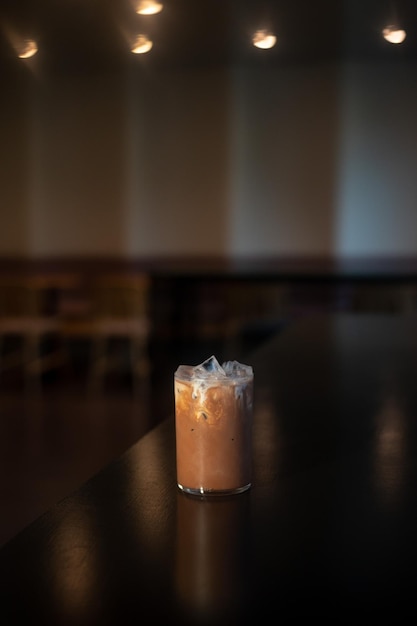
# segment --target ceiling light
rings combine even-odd
[[[137,5],[136,9],[136,13],[143,15],[153,15],[158,13],[162,11],[163,7],[162,3],[156,0],[141,0]]]
[[[140,34],[136,37],[131,48],[131,52],[135,54],[143,54],[149,52],[153,46],[153,42],[145,35]]]
[[[252,38],[252,42],[255,47],[262,49],[269,49],[275,46],[277,40],[276,36],[269,31],[265,30],[259,30],[254,33]]]
[[[399,44],[403,42],[406,38],[406,34],[405,30],[401,29],[397,26],[393,25],[390,25],[383,29],[382,33],[385,40],[391,43],[395,44]]]
[[[24,40],[17,51],[18,57],[22,59],[26,59],[31,57],[35,55],[38,51],[38,47],[36,41],[29,39]]]

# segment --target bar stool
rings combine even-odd
[[[150,278],[145,274],[126,275],[114,273],[105,273],[89,280],[84,289],[85,305],[79,315],[73,315],[63,320],[61,330],[67,338],[85,338],[89,343],[88,387],[94,391],[102,389],[107,375],[112,370],[120,371],[121,353],[111,349],[111,344],[116,340],[126,343],[129,351],[129,365],[135,391],[143,382],[150,372],[150,363],[148,351],[148,342],[151,329],[149,311]]]
[[[48,308],[48,285],[42,276],[12,275],[0,276],[0,375],[9,370],[22,368],[25,382],[28,390],[40,389],[42,371],[58,365],[58,356],[55,347],[51,348],[46,345],[46,339],[59,334],[59,320],[54,311]]]

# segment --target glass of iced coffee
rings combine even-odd
[[[234,361],[228,361],[220,365],[215,357],[211,357],[198,366],[179,365],[174,375],[176,446],[177,480],[178,487],[186,493],[194,495],[227,495],[242,492],[250,488],[252,477],[252,425],[253,403],[253,367]]]

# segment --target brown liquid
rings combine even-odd
[[[188,380],[180,380],[176,375],[175,380],[177,481],[180,488],[201,493],[243,490],[249,487],[251,482],[251,438],[253,391],[253,379],[246,379],[242,382],[231,379],[203,388]]]

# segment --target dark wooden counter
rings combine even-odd
[[[254,439],[254,485],[250,491],[230,499],[204,500],[187,498],[176,489],[173,417],[168,418],[108,467],[21,532],[0,551],[0,595],[2,624],[80,625],[159,624],[237,624],[260,621],[257,615],[266,611],[270,623],[287,623],[288,617],[322,617],[333,623],[390,616],[397,623],[415,608],[417,545],[415,537],[417,504],[417,322],[413,317],[348,316],[313,317],[300,321],[257,351],[252,358],[256,383]]]

